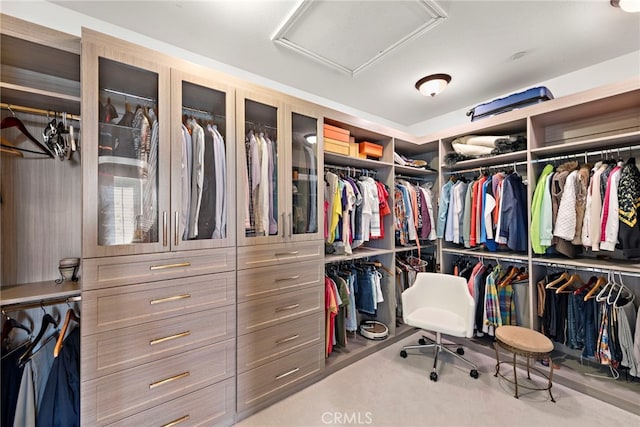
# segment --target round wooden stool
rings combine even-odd
[[[495,336],[496,340],[494,344],[496,352],[496,369],[495,378],[499,375],[506,380],[515,385],[515,398],[519,397],[518,392],[517,365],[524,365],[524,363],[517,361],[517,356],[526,357],[527,379],[531,380],[530,371],[534,370],[548,380],[548,384],[543,387],[536,387],[522,384],[519,386],[531,390],[547,390],[549,394],[551,401],[555,402],[551,390],[552,386],[553,364],[550,354],[553,349],[553,344],[550,339],[538,332],[528,328],[516,326],[505,325],[497,328],[495,331]],[[549,360],[549,371],[548,375],[540,369],[531,366],[530,361],[545,358]],[[513,379],[507,377],[500,372],[500,365],[504,363],[513,365]],[[499,356],[499,347],[513,353],[513,361],[500,361]]]

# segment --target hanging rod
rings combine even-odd
[[[354,173],[354,174],[358,173],[369,175],[377,175],[377,171],[368,169],[345,166],[325,164],[323,169],[327,170],[344,171],[348,173]]]
[[[36,302],[30,301],[32,302],[18,303],[2,306],[2,312],[5,313],[14,311],[23,310],[34,308],[39,308],[44,306],[48,306],[65,303],[70,304],[76,302],[80,302],[82,299],[81,295],[73,295],[75,296],[63,297],[45,298]]]
[[[198,109],[191,107],[184,106],[182,107],[183,113],[185,110],[194,113],[205,115],[208,117],[215,117],[220,118],[226,121],[226,117],[222,115],[215,114],[211,112],[204,110]]]
[[[401,179],[409,181],[415,180],[413,181],[419,181],[426,182],[431,181],[435,179],[435,177],[420,177],[408,176],[400,174],[396,174],[398,175],[395,175],[394,179]]]
[[[57,116],[61,116],[62,114],[66,114],[66,118],[69,120],[73,120],[80,121],[81,119],[79,115],[74,115],[69,113],[58,113],[52,110],[47,110],[10,104],[4,103],[0,103],[0,109],[4,109],[11,112],[15,111],[44,116],[51,116],[52,114]]]
[[[470,169],[451,171],[444,171],[443,174],[447,175],[466,174],[464,173],[481,172],[487,170],[501,169],[502,168],[511,167],[515,170],[517,166],[527,165],[529,163],[526,161],[520,161],[518,162],[506,163],[502,164],[494,165],[484,167],[468,168]]]
[[[125,92],[119,91],[113,89],[103,88],[102,90],[105,92],[118,95],[123,96],[126,98],[129,97],[149,102],[154,103],[158,102],[156,101],[158,100],[151,98],[142,96],[131,94]]]
[[[258,127],[262,127],[275,130],[277,131],[277,127],[275,127],[268,125],[259,123],[255,123],[251,121],[247,120],[245,120],[245,125],[248,124]]]
[[[467,257],[478,258],[479,261],[481,257],[482,258],[489,258],[498,261],[502,262],[515,263],[519,263],[521,264],[528,263],[528,261],[523,259],[519,259],[499,256],[499,255],[472,254],[464,254],[448,253],[451,255],[457,255],[460,257]]]
[[[640,272],[635,272],[620,270],[616,270],[615,265],[608,269],[599,267],[583,266],[568,264],[562,264],[546,262],[542,260],[533,259],[531,263],[551,268],[563,269],[568,270],[575,270],[586,271],[605,274],[612,272],[618,273],[626,276],[635,277],[640,277]]]
[[[565,160],[571,158],[575,158],[583,156],[585,157],[600,156],[604,154],[619,153],[623,150],[631,152],[636,150],[640,150],[640,145],[634,145],[636,146],[614,148],[594,151],[587,151],[580,153],[573,153],[560,156],[551,157],[547,158],[533,159],[531,161],[532,164],[538,163],[551,162],[559,160]]]

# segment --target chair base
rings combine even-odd
[[[471,366],[470,376],[475,379],[477,379],[479,375],[478,374],[477,365],[463,357],[464,351],[461,346],[454,344],[442,344],[441,333],[436,333],[436,340],[423,336],[419,341],[419,345],[414,345],[404,346],[400,353],[401,357],[405,358],[408,354],[406,350],[421,349],[433,348],[435,354],[433,366],[432,370],[430,374],[430,379],[435,382],[438,378],[437,368],[438,356],[441,351],[445,351],[470,366]],[[448,346],[454,346],[458,347],[456,351],[449,349]]]

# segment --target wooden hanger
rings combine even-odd
[[[606,283],[607,283],[608,279],[607,278],[603,276],[599,276],[593,286],[585,296],[584,299],[585,303],[588,299],[594,298],[596,293],[600,287]]]
[[[570,277],[568,281],[561,286],[556,290],[556,294],[565,293],[571,293],[580,287],[586,285],[581,278],[577,273],[573,273]],[[572,289],[568,290],[564,290],[569,287],[570,285]],[[577,286],[573,285],[577,284]]]
[[[72,308],[68,308],[63,325],[61,331],[54,348],[54,358],[57,358],[62,348],[64,339],[69,325],[72,320],[79,324],[80,323],[80,319]]]
[[[54,158],[54,156],[48,148],[37,139],[31,135],[29,131],[26,128],[23,122],[16,117],[10,116],[3,119],[0,123],[0,129],[4,129],[11,128],[15,127],[31,141],[39,147],[43,151],[39,152],[35,151],[13,146],[5,147],[6,148],[13,148],[20,151],[32,153],[37,154],[47,155],[49,157]],[[4,147],[4,143],[1,145]]]
[[[54,327],[57,327],[58,323],[49,313],[45,313],[43,317],[40,329],[35,339],[30,343],[25,351],[21,356],[18,361],[19,366],[23,366],[31,357],[33,355],[33,351],[36,346],[40,341],[44,335],[49,325],[54,325]]]
[[[556,279],[546,285],[545,289],[557,289],[555,286],[563,281],[568,280],[570,277],[569,273],[565,271]]]

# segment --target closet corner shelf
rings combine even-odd
[[[605,147],[604,149],[623,149],[633,144],[637,144],[640,137],[640,130],[636,130],[614,135],[600,136],[580,141],[571,142],[564,140],[548,142],[554,145],[537,148],[531,148],[531,154],[539,158],[543,158],[546,156],[560,154],[567,154],[578,155],[584,152],[595,149],[601,150]]]
[[[324,157],[325,163],[334,164],[340,166],[347,166],[354,167],[367,168],[371,169],[385,167],[390,167],[393,165],[390,163],[367,159],[360,159],[360,158],[325,152]]]
[[[532,260],[533,264],[540,265],[549,265],[572,267],[586,271],[593,270],[633,273],[634,274],[640,275],[640,262],[634,262],[630,261],[626,262],[618,260],[606,260],[591,258],[576,258],[572,259],[557,257],[534,257]]]
[[[416,250],[418,250],[418,246],[414,244],[410,245],[404,246],[399,245],[395,247],[395,252],[398,253],[411,251]],[[421,242],[420,247],[420,249],[429,249],[429,250],[433,249],[437,247],[435,243],[436,242]]]
[[[56,299],[76,296],[81,293],[82,286],[80,281],[75,282],[71,281],[65,281],[59,285],[55,284],[54,280],[8,286],[0,288],[0,305],[7,306],[18,304],[35,303],[52,299]]]
[[[364,258],[368,257],[382,255],[391,254],[394,252],[388,249],[368,248],[358,248],[354,250],[352,255],[326,255],[324,260],[325,264]]]
[[[479,168],[512,163],[510,162],[525,161],[527,158],[527,150],[515,152],[474,159],[466,160],[461,161],[452,166],[449,166],[445,164],[441,165],[442,169],[453,171],[478,167]]]
[[[395,172],[417,177],[437,174],[438,171],[430,169],[426,169],[410,167],[401,165],[395,164]]]
[[[527,262],[529,257],[520,253],[512,252],[492,252],[484,250],[475,250],[467,249],[449,248],[443,247],[442,250],[444,253],[475,257],[481,257],[499,260],[514,260],[518,261]]]

